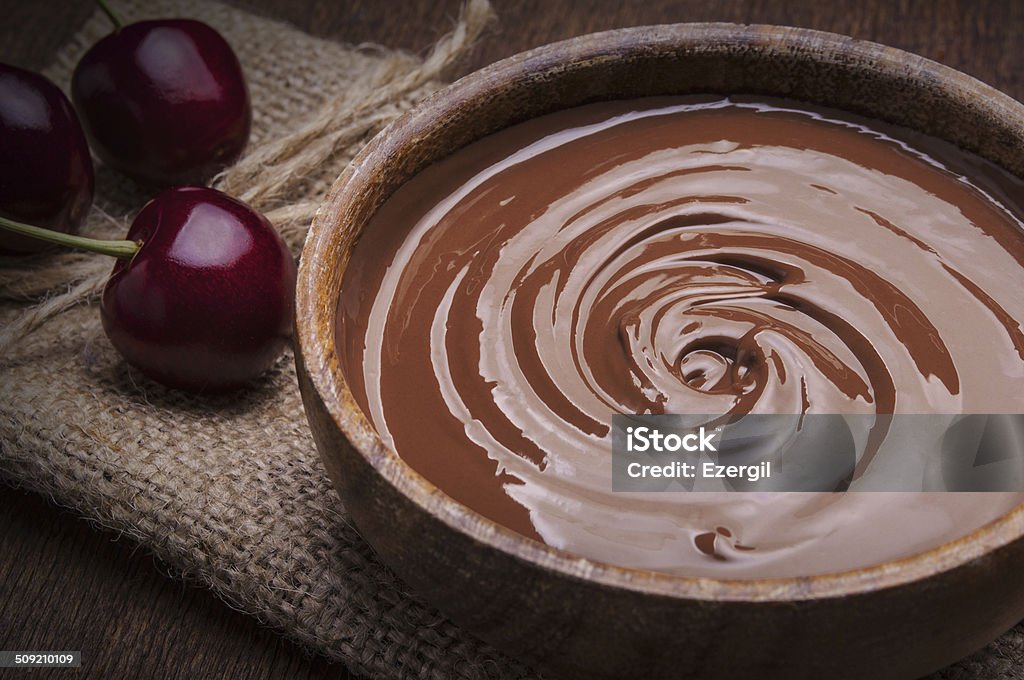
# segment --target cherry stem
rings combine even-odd
[[[142,241],[96,239],[68,234],[14,221],[0,215],[0,229],[37,239],[69,247],[119,258],[129,258],[135,255],[142,246]]]
[[[114,12],[109,6],[105,0],[96,0],[98,5],[114,25],[115,31],[123,27],[123,22],[117,13]]]

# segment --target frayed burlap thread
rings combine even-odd
[[[350,524],[317,456],[301,407],[291,355],[285,356],[253,390],[229,397],[201,398],[162,389],[128,369],[102,335],[95,301],[112,264],[106,258],[60,252],[0,269],[0,338],[8,344],[0,356],[0,473],[7,482],[41,492],[109,529],[128,535],[157,555],[178,575],[209,587],[234,606],[365,676],[387,678],[528,678],[530,671],[464,633],[437,613],[416,601],[378,560]],[[128,20],[157,16],[192,16],[215,26],[235,48],[248,76],[254,109],[253,136],[245,156],[216,179],[216,185],[248,201],[269,216],[297,254],[320,197],[362,144],[374,133],[441,85],[440,78],[482,31],[491,13],[486,1],[470,1],[450,33],[423,59],[377,46],[352,47],[313,38],[293,28],[221,4],[196,0],[120,0],[118,7]],[[96,204],[82,232],[99,237],[120,237],[149,192],[99,166]],[[65,89],[79,56],[110,28],[98,11],[63,50],[47,74]]]
[[[285,356],[253,390],[229,397],[201,398],[165,390],[130,371],[102,335],[95,302],[111,264],[103,258],[64,252],[0,270],[0,378],[0,475],[8,482],[41,492],[108,529],[126,534],[161,558],[176,574],[209,587],[227,602],[362,675],[381,679],[530,678],[531,671],[473,638],[421,603],[380,563],[349,522],[318,457],[303,414],[291,356]],[[247,154],[215,183],[265,212],[297,253],[322,194],[366,139],[436,88],[445,69],[462,54],[486,23],[490,10],[484,1],[471,1],[451,33],[423,60],[381,47],[355,48],[313,38],[290,27],[216,3],[196,0],[119,0],[118,7],[128,19],[172,15],[198,17],[219,29],[236,48],[249,79],[254,109],[253,137]],[[147,197],[146,191],[100,166],[96,204],[83,231],[96,236],[119,237]],[[1024,659],[1024,630],[1020,626],[983,651],[935,676],[949,680],[1019,680]],[[110,27],[98,12],[62,51],[47,74],[66,89],[75,62]]]
[[[439,87],[441,77],[467,50],[492,16],[486,0],[468,1],[452,32],[441,39],[423,61],[376,45],[354,49],[311,38],[294,30],[253,32],[254,21],[264,28],[273,24],[224,5],[165,0],[159,3],[125,3],[121,13],[129,20],[161,16],[201,17],[220,30],[236,49],[249,77],[254,114],[252,141],[242,159],[216,177],[212,184],[265,213],[295,252],[300,248],[307,228],[323,194],[364,141]],[[20,351],[22,339],[53,316],[101,291],[110,263],[75,252],[43,257],[0,271],[0,299],[30,300],[45,295],[47,299],[0,329],[0,357]],[[128,220],[111,218],[140,207],[146,195],[137,185],[100,168],[98,205],[81,231],[101,238],[125,233]],[[109,20],[98,11],[60,54],[47,75],[66,88],[75,64],[87,48],[110,30]],[[54,283],[75,282],[66,290],[54,294]],[[250,19],[239,24],[233,20],[241,15]]]

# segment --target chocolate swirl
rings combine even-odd
[[[347,270],[339,313],[339,344],[352,390],[382,436],[403,458],[452,497],[521,533],[585,556],[627,566],[732,577],[808,574],[866,565],[929,548],[988,522],[1022,499],[1010,494],[612,494],[609,478],[609,426],[611,413],[902,413],[1021,412],[1024,365],[1024,245],[1020,181],[939,141],[786,102],[669,98],[592,105],[533,120],[482,140],[421,173],[391,197],[368,226]]]

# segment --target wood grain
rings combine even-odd
[[[313,657],[248,616],[227,607],[206,590],[168,577],[167,569],[126,537],[100,532],[68,512],[57,509],[35,494],[4,487],[0,492],[0,650],[81,650],[85,677],[109,678],[202,677],[309,678],[350,678],[341,666]],[[67,676],[67,670],[32,671],[45,676]],[[16,671],[0,671],[0,677],[14,676]]]
[[[342,667],[306,655],[304,651],[215,599],[208,591],[167,578],[166,569],[129,540],[99,531],[42,499],[22,491],[0,488],[0,649],[82,649],[85,660],[80,676],[110,678],[187,677],[308,678],[349,677]],[[462,66],[464,72],[533,46],[583,33],[623,26],[684,21],[719,21],[787,24],[843,33],[899,47],[939,61],[977,77],[1020,100],[1024,98],[1024,71],[1018,39],[1024,34],[1024,3],[1016,0],[836,0],[832,2],[781,0],[639,0],[611,1],[493,0],[501,19]],[[289,22],[318,35],[353,42],[373,41],[422,53],[450,25],[458,9],[458,0],[431,1],[237,0],[233,3]],[[0,61],[40,69],[92,11],[91,3],[62,0],[0,0]],[[66,670],[32,675],[36,677],[67,677]]]

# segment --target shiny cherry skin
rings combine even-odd
[[[104,163],[144,184],[155,185],[202,183],[239,157],[249,138],[252,114],[248,91],[240,63],[228,43],[217,31],[202,22],[186,19],[144,21],[124,26],[98,41],[80,60],[72,77],[72,98],[81,116],[92,148]]]
[[[85,136],[70,102],[57,86],[41,75],[0,63],[0,216],[67,233],[74,233],[91,206],[94,189],[94,171]],[[0,231],[0,256],[10,257],[33,253],[51,247],[44,242]]]
[[[267,219],[241,202],[221,192],[203,187],[180,187],[164,191],[147,203],[135,218],[126,238],[143,242],[133,258],[118,260],[102,294],[101,317],[106,336],[127,361],[151,378],[170,387],[197,392],[223,392],[246,384],[270,367],[288,341],[292,329],[296,270],[294,258]]]

